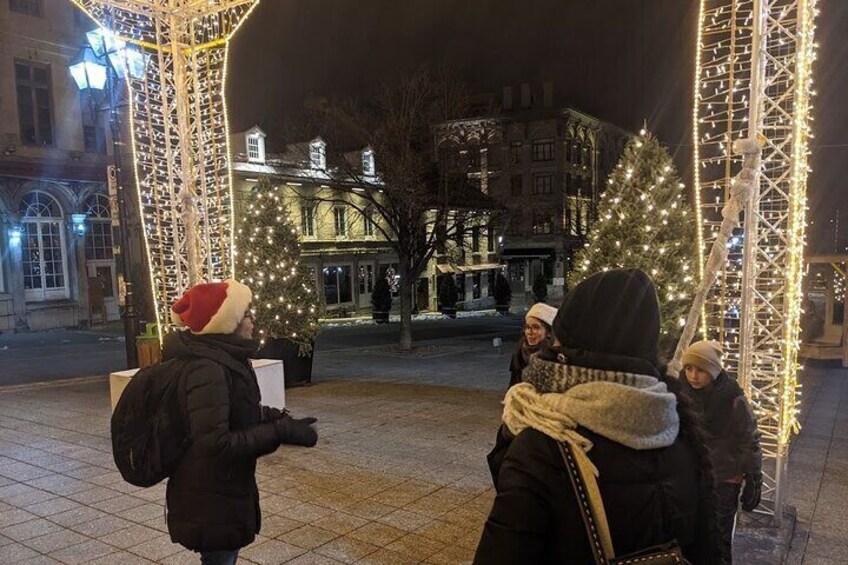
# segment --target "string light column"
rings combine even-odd
[[[224,95],[229,41],[260,0],[70,0],[100,25],[110,30],[120,39],[138,46],[150,56],[141,78],[128,79],[134,161],[157,321],[162,329],[170,324],[169,307],[188,287],[205,280],[219,280],[234,276],[233,207],[228,122]]]
[[[701,259],[721,232],[722,210],[730,198],[734,178],[741,168],[744,154],[733,154],[734,141],[759,139],[763,143],[759,179],[746,204],[744,227],[735,229],[728,243],[728,258],[706,303],[701,332],[724,343],[726,366],[744,388],[758,416],[764,454],[765,492],[760,512],[779,522],[782,513],[785,466],[791,434],[797,430],[798,355],[806,200],[807,163],[812,85],[816,0],[701,0],[694,108],[695,185],[701,234]]]

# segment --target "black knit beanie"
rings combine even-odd
[[[569,292],[558,312],[553,325],[553,333],[563,347],[574,350],[636,358],[646,361],[655,367],[658,366],[658,345],[660,326],[660,313],[657,295],[653,284],[647,274],[640,270],[612,270],[595,274],[586,279]]]

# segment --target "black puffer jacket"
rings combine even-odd
[[[576,431],[594,443],[588,455],[599,471],[599,487],[604,504],[617,557],[676,539],[688,560],[697,565],[715,564],[714,547],[713,493],[706,455],[698,450],[689,415],[678,406],[682,430],[672,445],[661,449],[634,450],[579,426]],[[573,488],[555,440],[535,429],[526,429],[510,442],[499,440],[500,454],[494,452],[489,456],[498,491],[475,557],[474,565],[500,565],[593,564],[594,560]],[[642,271],[610,271],[589,277],[569,293],[554,322],[553,333],[562,346],[539,354],[546,360],[567,360],[568,365],[657,376],[661,373],[657,357],[659,329],[658,301],[651,281]],[[669,383],[670,390],[680,388],[676,383]]]
[[[256,459],[275,450],[281,444],[273,423],[261,423],[260,391],[247,357],[255,348],[254,342],[229,335],[194,335],[188,332],[174,332],[165,337],[163,359],[179,358],[188,360],[183,366],[192,442],[177,469],[169,479],[167,487],[167,522],[172,541],[195,551],[235,550],[251,543],[260,529],[260,513],[258,491],[255,479]]]
[[[588,457],[600,471],[598,482],[608,519],[614,548],[619,556],[676,539],[687,558],[695,565],[714,563],[710,497],[713,493],[702,490],[703,479],[700,459],[688,435],[681,434],[672,446],[651,450],[634,450],[578,426],[577,432],[594,443]],[[484,530],[474,565],[562,564],[593,564],[594,560],[568,473],[555,440],[536,430],[527,429],[511,441],[503,430],[489,460],[498,493]],[[603,356],[589,355],[590,361],[581,365],[631,372],[645,365],[637,360],[632,363],[620,356],[605,360]],[[577,356],[569,356],[569,362],[581,364]]]
[[[739,479],[745,475],[760,473],[762,457],[756,418],[752,412],[741,388],[726,372],[722,371],[711,385],[703,389],[697,390],[691,387],[682,373],[680,378],[684,393],[691,398],[693,405],[701,417],[702,424],[716,479],[719,482]]]

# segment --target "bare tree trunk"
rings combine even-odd
[[[403,351],[412,351],[412,328],[413,292],[416,282],[412,276],[412,271],[409,257],[399,257],[401,310],[400,315],[400,349]]]

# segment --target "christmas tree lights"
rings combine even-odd
[[[814,32],[817,0],[701,0],[695,96],[695,187],[702,220],[701,254],[708,250],[719,233],[722,211],[730,195],[732,180],[741,168],[743,155],[731,152],[735,139],[761,139],[763,147],[757,187],[747,205],[744,228],[736,230],[731,240],[729,257],[709,298],[703,323],[708,336],[724,343],[725,365],[744,387],[758,416],[765,459],[764,511],[779,519],[782,505],[780,485],[791,435],[797,429],[798,355],[805,224],[808,141],[811,135],[812,64],[815,59]]]
[[[308,355],[319,332],[317,297],[314,284],[300,265],[301,246],[298,230],[293,223],[285,199],[285,187],[273,185],[263,177],[250,196],[250,203],[241,220],[236,239],[238,250],[236,255],[239,275],[253,291],[253,311],[262,344],[273,338],[282,338],[298,343],[300,355]]]
[[[143,76],[128,79],[134,165],[157,321],[162,328],[170,322],[169,307],[187,288],[205,280],[218,280],[234,276],[233,220],[228,121],[224,96],[228,43],[259,0],[71,0],[99,25],[110,30],[121,40],[139,46],[150,58]]]
[[[626,145],[622,158],[608,179],[608,186],[601,196],[596,219],[585,248],[575,254],[575,268],[569,275],[569,288],[595,272],[616,268],[639,268],[650,275],[656,286],[662,313],[662,339],[664,347],[673,345],[682,328],[699,277],[695,268],[697,226],[690,205],[684,198],[685,187],[680,181],[669,154],[651,134],[644,130]]]

